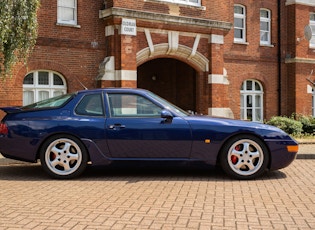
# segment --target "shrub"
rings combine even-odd
[[[303,133],[306,134],[313,134],[314,132],[314,118],[310,116],[306,116],[297,114],[295,120],[296,118],[296,120],[301,122],[303,126]]]
[[[303,131],[303,124],[299,121],[286,117],[278,116],[274,116],[267,122],[266,122],[267,124],[275,126],[283,130],[284,131],[289,134],[296,135],[300,135]]]

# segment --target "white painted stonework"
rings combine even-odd
[[[231,109],[229,108],[208,108],[208,115],[213,116],[219,117],[232,118],[233,120],[234,116],[234,115]]]

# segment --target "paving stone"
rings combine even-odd
[[[72,180],[51,180],[42,170],[39,164],[31,164],[0,158],[0,229],[8,230],[13,229],[170,229],[280,229],[315,229],[315,161],[310,158],[298,158],[288,168],[266,173],[262,178],[250,181],[240,181],[232,180],[216,169],[180,167],[176,166],[170,168],[161,166],[157,168],[143,167],[136,169],[131,166],[102,169],[89,167],[82,177]],[[313,150],[315,145],[309,144],[300,148],[299,154],[314,155]]]

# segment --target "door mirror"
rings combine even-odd
[[[162,110],[161,113],[161,118],[163,118],[167,120],[168,121],[173,119],[173,116],[171,112],[167,110]]]

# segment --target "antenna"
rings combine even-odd
[[[84,89],[84,90],[88,90],[88,88],[77,78],[78,77],[74,75],[74,76],[79,83]]]
[[[315,85],[315,81],[313,81],[312,82],[311,77],[313,73],[313,69],[312,69],[310,74],[308,78],[305,79],[308,80],[314,87]]]

